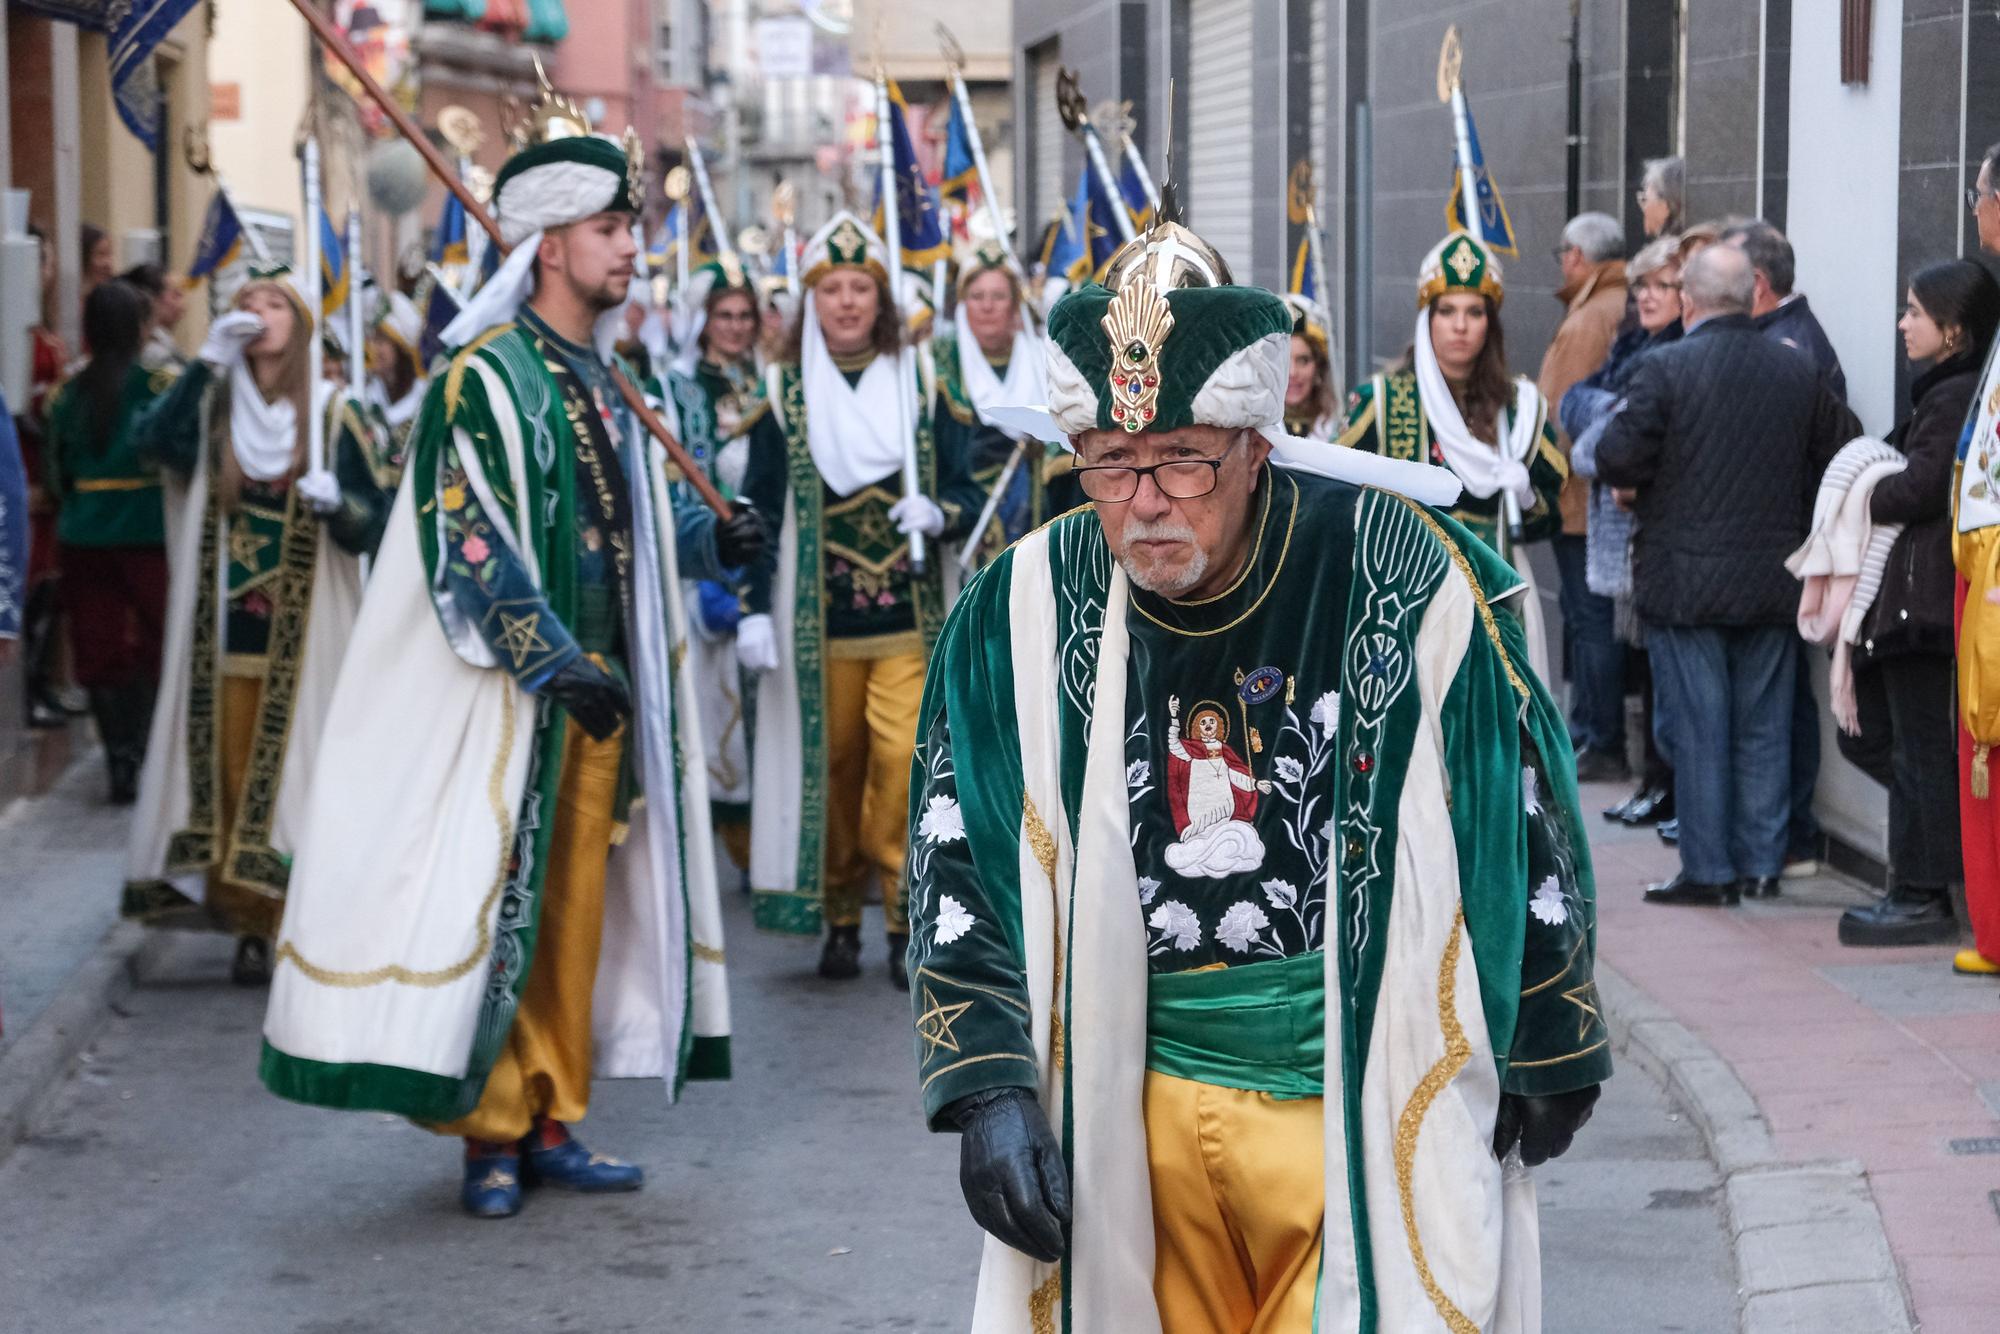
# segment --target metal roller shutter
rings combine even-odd
[[[1064,179],[1064,153],[1067,136],[1058,108],[1055,94],[1060,52],[1052,41],[1030,54],[1029,122],[1031,127],[1031,197],[1015,224],[1024,244],[1031,244],[1040,237],[1042,228],[1068,199],[1069,185]]]
[[[1250,147],[1252,102],[1252,13],[1250,0],[1189,0],[1188,139],[1188,216],[1192,229],[1220,251],[1240,282],[1251,272],[1253,179]]]

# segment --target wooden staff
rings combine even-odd
[[[508,249],[497,223],[411,117],[381,87],[342,33],[308,0],[290,0],[316,36],[354,76],[370,99],[381,109],[405,140],[416,149],[432,173],[457,197],[468,215],[486,231],[503,256]],[[719,518],[729,519],[735,512],[657,414],[646,404],[643,394],[614,363],[610,376],[627,406],[644,427],[664,448],[687,482]]]

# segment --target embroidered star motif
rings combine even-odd
[[[926,1058],[941,1049],[957,1053],[961,1050],[952,1031],[952,1024],[972,1006],[971,1002],[944,1004],[939,1003],[930,988],[926,986],[923,993],[925,1011],[916,1022],[919,1034],[927,1044]]]
[[[856,545],[868,548],[877,548],[895,543],[897,535],[884,512],[871,509],[856,517],[854,533]]]
[[[1561,994],[1563,999],[1578,1007],[1580,1012],[1577,1040],[1581,1041],[1602,1021],[1598,1006],[1595,980]]]
[[[234,563],[248,569],[257,569],[259,556],[271,543],[272,539],[255,531],[247,516],[239,514],[231,527],[229,538],[230,559]]]
[[[498,614],[501,622],[500,644],[512,656],[516,670],[524,666],[533,655],[549,651],[550,646],[539,634],[539,610],[518,617],[501,610]]]

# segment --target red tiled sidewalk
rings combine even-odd
[[[1768,1120],[1778,1154],[1787,1160],[1853,1159],[1863,1164],[1923,1334],[1989,1334],[2000,1327],[2000,1153],[1954,1153],[1951,1141],[2000,1137],[2000,981],[1957,977],[1950,972],[1951,947],[1850,950],[1836,943],[1835,922],[1843,908],[1866,901],[1866,891],[1835,877],[1786,882],[1784,897],[1722,910],[1646,905],[1640,891],[1677,870],[1677,856],[1649,830],[1633,831],[1601,820],[1597,812],[1627,795],[1623,788],[1595,784],[1583,793],[1596,861],[1601,956],[1728,1060]]]

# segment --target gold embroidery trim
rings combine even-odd
[[[1056,882],[1057,850],[1055,840],[1028,794],[1023,792],[1023,821],[1024,835],[1051,887],[1052,907],[1054,911],[1051,928],[1053,968],[1050,1013],[1050,1059],[1053,1070],[1060,1071],[1065,1067],[1066,1054],[1063,982],[1064,960],[1060,923],[1062,903]]]
[[[517,701],[509,697],[503,712],[500,748],[488,780],[488,801],[500,828],[499,851],[493,882],[479,909],[477,939],[471,952],[460,962],[438,970],[416,971],[394,963],[369,970],[345,972],[325,968],[308,961],[289,940],[279,944],[276,963],[291,962],[309,979],[327,987],[364,988],[392,980],[423,989],[444,986],[465,976],[492,952],[491,918],[507,879],[513,836],[513,814],[505,802],[505,776],[515,738]]]
[[[694,958],[699,961],[711,963],[720,966],[726,962],[724,950],[698,942],[692,942],[691,950]]]
[[[1455,911],[1450,935],[1440,962],[1437,985],[1440,1026],[1445,1042],[1445,1052],[1416,1086],[1398,1118],[1393,1148],[1395,1176],[1408,1247],[1418,1278],[1436,1310],[1452,1334],[1479,1334],[1478,1326],[1452,1303],[1443,1291],[1428,1263],[1415,1218],[1413,1187],[1414,1159],[1422,1123],[1435,1099],[1470,1060],[1473,1051],[1456,1014],[1456,975],[1464,916],[1462,904]]]
[[[488,344],[514,328],[514,324],[510,322],[491,329],[473,339],[453,357],[446,377],[445,392],[446,422],[455,417],[460,400],[466,367],[470,358]]]
[[[1523,1069],[1542,1068],[1568,1062],[1592,1053],[1608,1044],[1608,1038],[1581,1050],[1556,1057],[1533,1061],[1509,1061],[1509,1069]]]
[[[996,1053],[970,1057],[939,1069],[925,1078],[923,1085],[926,1089],[930,1084],[945,1074],[958,1069],[976,1064],[1000,1060],[1018,1061],[1032,1066],[1032,1061],[1028,1058],[1012,1053]]]
[[[1515,692],[1525,701],[1531,698],[1530,690],[1518,673],[1506,647],[1490,605],[1469,561],[1456,543],[1440,524],[1418,503],[1397,494],[1395,498],[1410,508],[1445,547],[1449,556],[1469,585],[1487,635],[1498,653],[1506,675]]]
[[[1055,1334],[1058,1327],[1057,1319],[1062,1303],[1061,1276],[1059,1270],[1034,1289],[1030,1296],[1029,1307],[1032,1334]]]

